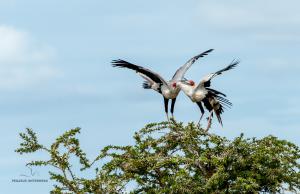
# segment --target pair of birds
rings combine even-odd
[[[152,89],[161,94],[164,98],[164,102],[165,112],[169,122],[168,105],[171,99],[171,114],[174,119],[174,110],[176,99],[178,95],[181,90],[191,99],[191,101],[196,103],[200,109],[201,115],[197,125],[199,125],[202,118],[205,112],[202,103],[204,106],[209,112],[207,131],[211,125],[211,122],[214,112],[220,124],[223,125],[222,123],[221,114],[223,113],[225,105],[227,107],[233,106],[231,102],[225,98],[226,95],[214,89],[210,88],[211,84],[211,80],[218,75],[222,74],[224,72],[234,68],[240,61],[233,60],[227,67],[213,73],[208,74],[202,79],[197,86],[193,80],[187,80],[184,76],[187,71],[191,66],[194,63],[200,58],[207,55],[214,49],[210,49],[206,51],[195,56],[190,59],[176,71],[171,80],[167,81],[160,76],[159,74],[141,66],[136,65],[120,59],[112,61],[112,67],[127,68],[133,70],[138,74],[145,80],[143,84],[143,89]]]

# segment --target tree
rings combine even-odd
[[[257,193],[262,192],[273,193],[289,191],[298,192],[300,188],[300,150],[296,145],[285,140],[280,140],[273,136],[268,136],[261,139],[251,138],[245,138],[243,134],[231,141],[223,137],[209,133],[192,123],[185,125],[174,121],[171,125],[166,122],[148,124],[142,129],[134,134],[135,145],[121,146],[106,146],[93,161],[89,161],[84,153],[76,136],[80,132],[80,128],[71,129],[59,137],[49,148],[39,143],[36,134],[30,129],[20,135],[23,141],[16,151],[21,154],[35,152],[39,150],[47,152],[51,156],[49,160],[30,161],[27,165],[34,166],[51,166],[55,168],[50,172],[50,178],[58,182],[50,193],[117,193],[128,192],[128,184],[135,185],[130,193]],[[95,167],[95,177],[90,179],[77,176],[72,166],[70,158],[74,156],[77,157],[82,167],[82,172]]]

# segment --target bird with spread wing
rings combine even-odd
[[[210,89],[211,84],[211,80],[215,77],[222,74],[224,72],[234,68],[235,67],[239,64],[239,61],[234,60],[226,67],[214,73],[211,73],[207,75],[202,79],[198,85],[195,85],[195,82],[191,80],[184,79],[177,83],[177,85],[191,100],[193,102],[197,103],[200,109],[201,113],[201,115],[198,124],[199,125],[202,118],[204,114],[204,109],[202,103],[204,104],[205,108],[209,111],[210,115],[209,114],[208,121],[207,130],[209,129],[211,125],[211,121],[213,116],[213,112],[214,112],[220,124],[223,125],[222,122],[221,115],[224,111],[224,107],[228,107],[233,106],[231,102],[225,98],[227,96],[223,93],[218,91],[211,88]]]
[[[139,74],[145,81],[143,84],[143,88],[146,89],[152,89],[159,93],[163,96],[164,100],[165,112],[168,120],[169,120],[168,111],[168,106],[169,100],[172,100],[171,105],[171,113],[172,117],[174,117],[173,112],[174,114],[174,108],[176,100],[177,97],[180,91],[180,87],[178,87],[177,83],[184,79],[184,76],[187,71],[195,61],[213,51],[213,49],[210,49],[206,51],[195,56],[189,60],[182,66],[176,71],[174,75],[170,81],[167,81],[161,76],[157,73],[141,66],[136,65],[120,59],[118,60],[113,60],[112,63],[112,67],[127,68],[133,70],[135,70],[137,74]]]

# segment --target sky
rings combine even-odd
[[[25,164],[33,159],[46,159],[46,155],[42,153],[21,156],[14,152],[20,142],[18,135],[28,127],[36,130],[42,144],[49,145],[63,132],[74,127],[82,127],[80,138],[82,147],[90,158],[95,157],[101,148],[109,144],[118,145],[133,144],[132,134],[150,122],[159,122],[165,120],[163,100],[159,94],[141,87],[143,80],[131,70],[113,68],[110,64],[111,60],[120,58],[146,67],[158,72],[167,79],[171,78],[176,69],[192,57],[211,48],[215,49],[212,53],[196,62],[186,74],[187,78],[198,82],[207,74],[223,68],[235,58],[241,61],[238,67],[214,79],[211,86],[227,94],[234,106],[222,115],[224,125],[222,129],[215,119],[210,132],[232,139],[242,133],[247,137],[263,137],[271,134],[300,145],[300,106],[298,102],[300,95],[299,85],[300,81],[300,16],[298,0],[264,0],[239,1],[235,0],[222,1],[186,0],[147,1],[130,0],[126,1],[72,0],[61,1],[55,0],[26,0],[0,0],[0,118],[2,139],[0,149],[0,184],[2,193],[31,193],[48,193],[54,183],[13,183],[11,179],[19,179],[21,174],[29,174]],[[181,92],[176,102],[175,113],[176,120],[185,122],[196,121],[200,118],[200,110]],[[35,168],[39,178],[49,179],[47,168]]]

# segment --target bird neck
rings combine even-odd
[[[191,97],[193,93],[193,87],[182,83],[178,83],[178,85],[183,92],[188,96]]]

